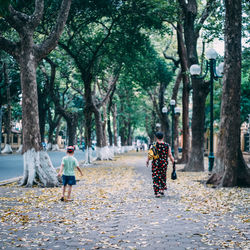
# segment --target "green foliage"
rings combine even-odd
[[[8,8],[10,4],[11,1],[9,0],[0,0],[0,17],[6,16],[8,13]]]
[[[246,48],[243,52],[242,57],[242,75],[241,94],[241,120],[242,122],[247,121],[248,117],[248,116],[250,113],[250,72],[249,68],[250,58],[250,48]]]
[[[154,111],[148,96],[148,91],[155,90],[156,94],[160,82],[170,87],[166,92],[166,99],[172,94],[173,74],[169,69],[170,67],[162,57],[166,38],[162,35],[174,33],[169,23],[175,24],[182,14],[179,8],[178,1],[153,0],[73,0],[65,30],[60,40],[60,45],[50,54],[50,58],[57,66],[55,89],[58,94],[68,105],[68,110],[79,111],[81,114],[86,101],[70,87],[73,85],[83,90],[85,78],[89,73],[92,78],[92,83],[97,80],[102,81],[102,88],[106,90],[108,77],[113,74],[121,67],[121,72],[114,100],[118,106],[119,120],[120,129],[128,130],[128,121],[134,130],[141,128],[145,129],[145,117],[150,117],[152,123],[156,123],[151,118]],[[223,39],[224,16],[225,15],[224,6],[221,1],[216,1],[215,7],[202,29],[202,37],[207,43],[216,38]],[[44,19],[38,27],[34,38],[36,43],[43,41],[54,25],[61,2],[57,0],[45,0]],[[249,49],[243,52],[241,102],[241,117],[244,122],[250,112],[249,91],[250,87],[249,58]],[[34,9],[35,1],[31,0],[21,0],[17,1],[5,0],[0,0],[0,13],[2,17],[8,14],[8,7],[11,3],[17,11],[22,11],[28,14],[32,14]],[[222,87],[219,82],[215,82],[214,91],[214,119],[219,122],[220,116],[220,104]],[[0,28],[5,37],[13,41],[18,41],[19,37],[3,18],[0,18]],[[249,34],[249,5],[247,0],[243,0],[243,36]],[[19,72],[16,66],[11,66],[10,76],[16,88],[17,93],[20,93]],[[45,79],[42,72],[38,70],[37,79],[39,89],[43,89],[45,85]],[[199,11],[197,21],[200,17],[205,6],[204,1],[198,0]],[[209,98],[207,98],[206,109],[206,123],[208,128],[209,120]],[[7,102],[4,97],[5,90],[1,87],[1,103]],[[159,40],[158,47],[151,41],[157,37]],[[46,72],[50,71],[49,63],[45,63]],[[12,99],[18,104],[14,111],[19,109],[18,99]]]
[[[10,86],[10,92],[12,104],[13,104],[20,101],[20,96],[21,90],[20,81],[19,68],[16,62],[17,61],[14,61],[12,57],[5,53],[0,51],[0,57],[5,58],[2,60],[0,60],[0,75],[1,73],[0,82],[0,105],[4,105],[7,104],[7,88],[4,76],[3,67],[3,63],[5,63],[7,68],[7,72],[9,80]]]
[[[27,8],[29,9],[30,5],[35,1],[29,0],[0,0],[0,18],[8,15],[9,13],[9,6],[12,5],[15,9],[20,10],[21,10],[26,7]]]

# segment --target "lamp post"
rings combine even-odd
[[[214,162],[213,141],[213,124],[214,120],[213,113],[213,84],[214,80],[216,80],[220,77],[222,77],[224,65],[223,63],[220,63],[218,67],[216,67],[216,59],[218,54],[217,53],[214,49],[209,49],[206,54],[206,56],[209,61],[207,64],[206,71],[204,76],[201,76],[201,68],[199,65],[195,64],[190,67],[190,72],[192,76],[192,77],[201,78],[205,78],[209,68],[210,74],[210,79],[209,83],[210,87],[210,144],[209,163],[209,169],[208,167],[209,172],[211,172],[213,168]]]
[[[165,140],[166,141],[168,137],[167,135],[167,131],[168,123],[167,126],[163,126],[163,128]],[[165,105],[162,109],[162,113],[166,115],[167,115],[169,111],[167,107]],[[166,119],[165,121],[165,116],[163,116],[163,122],[165,123],[166,122],[167,123]]]
[[[175,147],[174,146],[175,157],[178,158],[179,141],[178,130],[178,126],[179,122],[178,119],[181,113],[181,108],[177,106],[174,110],[176,122],[175,127],[175,134],[174,134],[175,136],[174,141],[176,138],[176,145],[177,147],[175,151]]]
[[[175,103],[176,103],[174,99],[172,99],[171,101],[170,99],[170,103],[172,114],[172,139],[171,148],[171,152],[174,158],[174,113]]]

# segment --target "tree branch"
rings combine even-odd
[[[83,91],[78,88],[76,88],[72,83],[71,88],[74,90],[82,96],[84,97],[84,95]]]
[[[163,51],[164,58],[168,60],[172,60],[176,68],[178,68],[179,67],[180,59],[177,60],[173,57],[167,55],[165,51]]]
[[[23,13],[16,11],[10,4],[9,9],[10,15],[8,15],[4,18],[10,25],[12,27],[18,32],[22,32],[24,26],[25,26],[29,19],[29,16]]]
[[[0,35],[0,49],[4,50],[5,51],[9,54],[13,56],[16,60],[18,58],[17,45],[18,44],[14,43],[11,41],[7,39],[6,39]]]
[[[31,22],[30,22],[32,26],[33,29],[35,29],[39,24],[42,18],[44,10],[44,0],[36,0],[35,5],[35,10],[31,17]]]
[[[187,2],[186,4],[185,0],[178,0],[179,3],[181,7],[184,12],[187,12]]]
[[[114,78],[113,77],[109,83],[109,88],[105,96],[102,101],[101,101],[99,106],[101,107],[102,106],[106,103],[112,92],[116,84],[116,81],[117,83],[119,77],[120,71],[119,71]]]
[[[90,62],[90,67],[91,67],[99,51],[105,42],[111,34],[111,31],[114,24],[114,20],[108,29],[108,31],[106,35],[101,42],[97,47],[94,53],[91,61]]]
[[[208,0],[205,8],[202,13],[201,17],[199,21],[196,29],[196,33],[198,33],[203,25],[205,21],[211,13],[215,6],[215,0]]]
[[[50,36],[36,49],[37,51],[37,55],[38,61],[39,61],[47,55],[55,48],[59,40],[60,36],[63,31],[65,24],[66,23],[69,11],[70,10],[71,0],[63,0],[61,5],[57,19],[57,21]]]
[[[57,66],[50,58],[46,57],[45,60],[49,63],[51,67],[51,71],[50,84],[50,90],[51,92],[54,88],[55,78],[56,72],[56,68]]]

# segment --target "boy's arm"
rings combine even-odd
[[[60,167],[60,169],[58,173],[58,176],[61,176],[63,172],[64,166],[63,162]]]
[[[83,174],[79,166],[76,167],[79,172],[80,172],[81,176],[83,176]]]

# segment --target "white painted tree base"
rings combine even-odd
[[[21,144],[19,148],[16,152],[18,153],[22,153],[23,144],[22,146]]]
[[[5,144],[5,146],[3,150],[2,149],[2,153],[10,154],[14,152],[13,151],[10,145],[9,144]]]
[[[60,150],[58,144],[53,144],[52,147],[52,151],[59,151]]]
[[[110,147],[106,146],[104,147],[100,147],[102,148],[98,147],[96,148],[97,158],[97,160],[112,160],[114,156],[113,151],[108,148]]]
[[[50,143],[48,143],[46,149],[47,150],[49,151],[52,150],[52,144]]]
[[[51,161],[47,152],[45,151],[40,151],[36,152],[33,148],[24,153],[23,156],[24,164],[24,168],[23,177],[21,181],[21,185],[25,185],[26,187],[30,187],[34,185],[35,184],[40,184],[45,187],[51,187],[58,186],[59,184],[57,176],[57,173]]]
[[[88,164],[92,164],[90,163],[96,160],[96,156],[94,156],[94,152],[91,148],[87,148],[84,152],[85,165]]]

